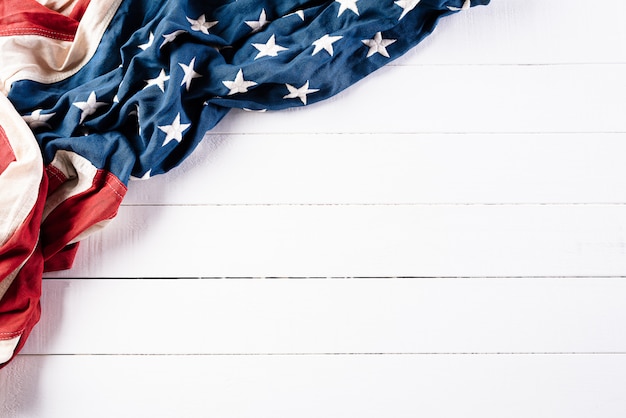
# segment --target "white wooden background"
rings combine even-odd
[[[99,234],[84,241],[74,270],[48,275],[44,282],[43,317],[22,355],[0,374],[0,416],[8,418],[135,417],[325,417],[626,417],[626,2],[619,0],[493,0],[491,5],[448,17],[427,40],[403,58],[331,100],[302,109],[272,113],[232,112],[188,161],[168,175],[132,184],[118,218]],[[405,89],[387,88],[402,81]]]

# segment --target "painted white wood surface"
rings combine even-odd
[[[626,201],[626,166],[622,163],[626,151],[626,142],[624,133],[604,134],[420,134],[409,133],[400,135],[378,134],[234,134],[210,136],[172,175],[158,176],[147,181],[131,182],[124,206],[155,205],[203,205],[228,204],[232,205],[321,204],[530,204],[542,203],[563,204],[617,204]]]
[[[0,416],[9,418],[52,417],[380,417],[623,417],[626,413],[626,303],[626,201],[625,196],[626,98],[626,3],[614,0],[598,5],[581,0],[493,0],[490,6],[450,16],[415,50],[331,100],[302,109],[261,114],[232,111],[191,157],[168,175],[132,184],[117,220],[82,244],[74,270],[48,275],[44,283],[44,317],[20,358],[0,373]],[[386,88],[400,82],[407,90]]]
[[[20,415],[2,415],[8,418],[72,417],[119,418],[153,417],[157,418],[256,417],[342,418],[347,417],[377,418],[383,416],[406,418],[421,416],[444,418],[456,417],[517,418],[591,417],[622,418],[626,405],[626,358],[622,355],[374,355],[318,356],[305,355],[285,356],[83,356],[21,357],[9,371],[11,378],[19,382],[24,392],[36,396],[35,400],[14,392],[7,394],[4,411],[20,411]],[[0,396],[6,391],[0,386]]]
[[[495,64],[504,65],[553,64],[626,63],[626,50],[624,46],[626,28],[623,24],[623,16],[626,11],[626,4],[615,0],[604,2],[601,7],[583,0],[493,0],[489,6],[480,10],[476,9],[464,15],[442,20],[434,33],[415,49],[399,60],[398,64],[446,65],[451,64]]]
[[[91,256],[80,258],[72,271],[48,275],[82,277],[284,277],[295,277],[448,276],[622,276],[626,274],[626,205],[399,205],[380,205],[322,205],[130,206],[124,208],[106,232],[84,243],[83,253]]]
[[[626,314],[626,281],[622,279],[579,278],[527,278],[454,279],[435,278],[427,279],[275,279],[53,280],[46,282],[44,305],[47,313],[25,352],[31,354],[161,354],[253,354],[446,353],[626,353],[626,336],[623,331]]]

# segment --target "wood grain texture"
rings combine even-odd
[[[105,233],[95,235],[85,242],[74,269],[50,274],[46,277],[283,277],[428,276],[625,276],[624,248],[626,225],[626,205],[303,205],[169,206],[129,206],[122,208],[116,220],[109,225]]]
[[[622,156],[626,154],[626,134],[413,134],[393,135],[376,133],[372,134],[233,134],[209,136],[189,159],[171,173],[148,180],[131,182],[123,206],[248,204],[267,205],[294,204],[447,204],[477,203],[502,204],[540,203],[559,204],[605,203],[614,204],[626,201],[626,169]]]
[[[622,355],[443,355],[407,356],[387,355],[303,356],[26,356],[19,359],[11,372],[22,377],[20,389],[9,393],[3,412],[5,418],[36,418],[54,416],[69,418],[83,418],[86,410],[93,418],[134,418],[138,416],[200,418],[217,416],[228,418],[254,417],[258,418],[287,417],[316,418],[322,416],[331,418],[392,416],[398,418],[421,416],[444,418],[463,416],[497,418],[504,416],[516,418],[590,417],[621,418],[626,407],[625,392],[626,357]],[[6,383],[7,375],[0,375],[0,383]]]
[[[584,0],[492,0],[489,6],[476,8],[464,15],[457,15],[441,20],[435,31],[419,45],[397,61],[397,65],[477,65],[486,64],[509,65],[612,63],[626,63],[626,49],[624,43],[626,32],[622,17],[626,12],[626,5],[616,0],[603,3],[602,7],[596,7]]]
[[[626,280],[586,278],[573,280],[538,278],[387,279],[248,279],[80,280],[47,280],[44,284],[44,318],[25,351],[30,354],[211,354],[215,355],[254,354],[449,353],[626,353],[626,336],[622,331],[626,313]]]

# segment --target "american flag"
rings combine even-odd
[[[40,299],[42,272],[70,268],[80,240],[102,227],[116,215],[130,179],[145,179],[165,172],[179,164],[231,108],[262,111],[309,105],[334,95],[409,50],[432,31],[440,17],[486,3],[490,0],[38,0],[1,0],[0,5],[0,131],[0,365],[9,362],[22,347],[40,315]]]

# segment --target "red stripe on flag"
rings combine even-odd
[[[65,41],[72,41],[76,33],[79,24],[79,20],[82,16],[89,3],[89,0],[82,0],[76,5],[70,16],[66,16],[53,10],[47,8],[34,0],[2,0],[0,3],[0,36],[27,35],[37,35]]]
[[[0,246],[0,281],[12,273],[27,259],[34,249],[39,237],[39,229],[44,208],[47,188],[47,177],[43,176],[40,186],[38,197],[34,207],[30,210],[29,214],[23,222],[4,244]]]
[[[40,317],[41,278],[44,264],[40,245],[38,243],[39,229],[45,201],[47,184],[47,178],[43,176],[40,186],[37,202],[22,224],[0,248],[0,280],[11,280],[10,284],[5,293],[0,299],[0,340],[12,339],[21,336],[17,347],[13,355],[14,356],[20,351],[26,341],[28,336]],[[16,276],[9,279],[8,276],[12,274],[19,269]]]
[[[86,10],[90,2],[90,0],[80,0],[75,5],[72,11],[69,15],[69,17],[75,20],[80,21]]]
[[[0,176],[12,162],[16,161],[15,155],[4,129],[0,125]]]
[[[48,195],[53,194],[62,184],[68,180],[64,173],[58,168],[53,165],[48,165],[46,168],[46,172],[48,179]]]
[[[43,266],[43,258],[39,244],[36,249],[21,269],[0,301],[0,340],[12,339],[19,336],[20,340],[13,354],[12,359],[22,349],[34,327],[40,319],[41,311],[40,303]],[[10,361],[0,364],[0,368],[9,363]]]
[[[51,271],[69,269],[72,265],[77,248],[77,244],[70,244],[80,235],[91,227],[103,221],[113,219],[116,215],[127,189],[125,185],[111,173],[102,170],[98,170],[89,189],[82,193],[72,196],[61,203],[47,216],[41,227],[41,237],[43,245],[43,251],[45,262],[44,271]]]

